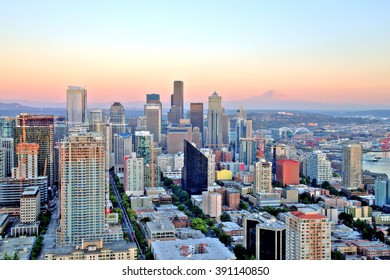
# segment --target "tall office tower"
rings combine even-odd
[[[257,141],[253,138],[241,138],[240,140],[240,144],[239,161],[244,163],[246,165],[253,165],[256,160],[257,145]]]
[[[54,123],[54,143],[58,143],[59,142],[66,137],[68,130],[66,120],[66,118],[62,116],[59,116],[55,118]]]
[[[192,127],[188,119],[181,119],[179,124],[170,124],[167,128],[167,143],[168,153],[170,154],[174,154],[185,151],[184,150],[184,140],[186,140],[190,142],[192,142]]]
[[[12,138],[14,137],[14,133],[15,119],[13,118],[5,117],[1,117],[0,115],[0,138]]]
[[[286,260],[286,226],[281,222],[277,221],[272,223],[260,223],[256,225],[256,260]]]
[[[147,128],[147,121],[146,116],[139,116],[137,119],[137,123],[135,131],[148,131],[146,130]]]
[[[331,224],[325,216],[319,214],[313,210],[304,210],[289,212],[286,215],[286,260],[331,260]]]
[[[250,138],[253,136],[246,132],[246,122],[247,114],[246,110],[242,107],[241,106],[237,113],[236,117],[237,119],[235,127],[234,152],[235,150],[234,158],[237,159],[239,158],[240,146],[240,139],[243,138]]]
[[[356,190],[362,186],[362,144],[344,144],[342,148],[342,164],[343,184],[343,188],[350,190]]]
[[[115,102],[110,108],[110,116],[109,121],[112,125],[112,144],[114,141],[114,135],[117,134],[124,133],[126,132],[125,111],[124,107],[123,106],[120,102]],[[112,149],[114,148],[112,145]],[[111,151],[114,152],[114,150]]]
[[[14,166],[14,138],[1,138],[0,136],[0,149],[4,149],[4,167],[5,177],[10,177],[12,173],[12,169]]]
[[[105,144],[102,135],[98,133],[84,133],[71,134],[60,144],[61,203],[61,214],[58,240],[60,244],[66,244],[81,245],[82,241],[90,241],[102,239],[104,237],[105,223],[105,186],[106,182],[105,163]]]
[[[143,158],[136,157],[136,153],[131,153],[133,154],[125,156],[124,171],[124,189],[127,195],[131,196],[140,196],[144,194],[144,162]]]
[[[72,128],[77,124],[81,124],[87,122],[87,90],[81,87],[75,86],[68,86],[67,93],[67,114],[68,128]]]
[[[204,121],[203,104],[204,103],[190,103],[190,121],[193,128],[198,127],[201,134],[203,134]],[[202,148],[200,147],[196,146],[199,148]]]
[[[202,148],[202,136],[200,132],[200,129],[198,127],[194,127],[193,130],[192,137],[192,141],[198,149]]]
[[[220,217],[222,213],[222,196],[220,193],[216,192],[203,191],[202,194],[202,201],[201,208],[204,214],[209,216],[213,219],[217,221],[220,221]]]
[[[40,201],[39,188],[37,187],[29,187],[25,189],[20,198],[20,222],[23,223],[35,223],[38,219],[38,217],[40,213],[40,205],[41,205]]]
[[[135,131],[135,141],[134,150],[136,153],[136,157],[143,158],[144,162],[144,187],[151,187],[152,183],[152,165],[154,165],[154,185],[157,187],[160,181],[159,170],[158,165],[151,161],[156,161],[157,155],[152,154],[152,149],[154,149],[154,135],[147,131]],[[154,156],[154,158],[151,157]]]
[[[184,140],[184,165],[182,169],[182,188],[187,191],[191,195],[200,195],[203,191],[207,191],[208,183],[208,158],[191,144],[190,142]]]
[[[49,187],[53,186],[54,178],[54,115],[36,115],[22,114],[16,117],[15,136],[15,146],[20,143],[23,135],[23,121],[25,125],[26,137],[26,143],[35,143],[39,145],[38,162],[38,176],[47,176]],[[17,166],[17,161],[13,163]],[[16,159],[16,150],[14,156]]]
[[[221,119],[222,127],[222,142],[226,148],[227,147],[228,147],[230,143],[230,121],[227,115],[226,116],[224,112],[222,115],[222,121]],[[222,148],[221,146],[220,149]]]
[[[99,109],[89,110],[89,131],[94,132],[99,132],[103,133],[104,132],[106,123],[104,122],[103,111],[104,110]]]
[[[208,139],[207,143],[209,148],[213,148],[217,149],[221,148],[223,143],[222,138],[222,115],[223,111],[221,101],[222,103],[222,98],[215,92],[208,98]]]
[[[288,185],[297,185],[300,183],[299,170],[299,162],[294,160],[277,160],[276,163],[276,180],[280,182],[283,186]]]
[[[130,155],[131,155],[132,151],[132,137],[130,133],[120,133],[114,135],[114,143],[113,141],[114,149],[114,164],[115,172],[118,173],[123,173],[124,171],[124,160],[125,156]]]
[[[200,151],[203,155],[207,157],[207,166],[208,174],[207,178],[208,178],[207,182],[208,186],[212,186],[215,182],[216,160],[215,154],[214,154],[212,149],[207,148],[204,148],[200,149]]]
[[[5,164],[6,166],[5,162],[6,154],[5,149],[0,147],[0,179],[5,177],[6,176],[5,169]]]
[[[180,119],[184,118],[184,108],[183,87],[183,82],[181,81],[174,81],[174,92],[171,96],[171,108],[169,112],[168,113],[168,121],[174,124],[178,124],[180,120]]]
[[[390,204],[390,187],[389,180],[376,179],[378,180],[375,181],[375,189],[374,187],[375,193],[375,205],[382,207],[387,204]]]
[[[149,103],[145,105],[144,106],[144,114],[146,117],[146,127],[147,131],[150,131],[154,136],[154,141],[156,142],[160,142],[161,138],[161,126],[162,122],[161,121],[162,113],[161,108],[161,104],[157,104]]]
[[[316,179],[318,184],[323,184],[321,183],[325,181],[329,181],[332,177],[332,172],[331,163],[327,158],[325,154],[320,151],[315,151],[311,153],[307,159],[306,166],[307,166],[306,171],[306,175],[312,179]]]
[[[272,190],[272,163],[264,160],[265,161],[256,162],[255,165],[255,172],[254,177],[255,191],[257,193],[270,193]]]

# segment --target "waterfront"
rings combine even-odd
[[[390,152],[370,152],[363,155],[363,169],[366,170],[377,173],[386,173],[390,178]],[[366,159],[371,158],[373,158],[371,157],[376,157],[378,161],[372,161]]]

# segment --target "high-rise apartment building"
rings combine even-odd
[[[220,193],[211,191],[203,191],[202,194],[202,204],[201,206],[203,213],[209,216],[213,219],[217,221],[220,221],[220,217],[222,213],[222,196]]]
[[[200,149],[200,152],[207,157],[207,167],[208,173],[207,178],[208,178],[207,182],[208,186],[212,186],[215,182],[215,171],[216,165],[215,154],[214,154],[212,149],[207,148],[204,148]]]
[[[168,113],[168,121],[174,124],[178,124],[180,120],[180,119],[184,118],[184,108],[183,87],[183,82],[181,81],[174,81],[174,92],[171,96],[171,108],[169,112]]]
[[[144,162],[143,158],[136,157],[136,153],[131,153],[133,154],[125,156],[124,169],[124,189],[127,195],[131,196],[140,196],[144,194]]]
[[[120,102],[114,102],[112,106],[110,108],[110,114],[109,121],[112,125],[112,135],[111,140],[112,138],[112,143],[114,142],[114,135],[117,134],[124,133],[126,132],[125,111],[124,107],[123,106]],[[114,152],[114,146],[112,145],[112,152]]]
[[[323,184],[321,183],[325,181],[329,181],[332,177],[332,172],[331,163],[327,158],[325,154],[320,151],[313,151],[309,156],[306,163],[307,165],[306,172],[307,176],[311,179],[316,179],[318,184]]]
[[[144,106],[144,113],[146,117],[146,130],[153,134],[154,136],[154,141],[156,142],[160,142],[161,138],[161,128],[162,120],[161,122],[162,112],[161,103],[159,104],[149,103],[145,105]]]
[[[207,143],[209,148],[214,148],[219,149],[223,145],[222,136],[222,115],[223,111],[222,106],[222,98],[215,92],[208,98],[208,139]]]
[[[5,177],[5,149],[0,147],[0,179]]]
[[[344,144],[342,148],[342,168],[343,188],[350,190],[356,190],[362,186],[362,144]]]
[[[87,122],[87,90],[81,87],[75,86],[69,86],[67,90],[67,114],[68,128],[71,128],[77,124],[81,124]]]
[[[184,165],[182,169],[182,188],[187,191],[191,195],[200,195],[203,191],[207,191],[208,183],[208,158],[188,141],[184,141]]]
[[[60,209],[61,212],[59,236],[59,244],[68,244],[79,245],[84,241],[98,240],[104,238],[105,224],[105,187],[106,183],[105,160],[105,144],[101,133],[77,133],[69,135],[60,145],[61,202]]]
[[[298,211],[288,212],[286,215],[286,260],[331,260],[331,224],[325,216],[319,214],[313,210],[309,210],[305,211],[302,210]]]
[[[35,143],[39,145],[38,160],[38,176],[47,176],[49,186],[52,186],[54,181],[54,115],[37,115],[21,114],[16,118],[15,135],[15,147],[19,144],[24,137],[22,132],[25,130],[25,143]],[[17,158],[16,150],[15,148],[14,158]],[[17,160],[13,163],[17,166]],[[22,129],[24,125],[25,129]]]
[[[255,187],[255,192],[258,193],[270,193],[272,190],[272,163],[264,160],[265,161],[256,162],[254,167],[255,169],[254,183]]]

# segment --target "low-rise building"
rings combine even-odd
[[[203,238],[199,239],[174,240],[170,241],[158,241],[152,242],[151,246],[151,250],[153,254],[155,260],[234,260],[236,259],[235,255],[231,252],[216,238]]]
[[[166,219],[164,219],[160,221],[151,222],[147,222],[145,226],[146,236],[148,244],[149,245],[153,242],[158,240],[161,241],[175,240],[175,228],[173,224],[173,223]]]
[[[102,239],[101,241],[83,242],[80,247],[75,247],[71,245],[57,246],[56,248],[48,249],[43,253],[45,260],[137,260],[137,247],[135,243],[127,243],[124,241],[119,241],[107,243],[103,243]]]

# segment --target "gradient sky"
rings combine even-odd
[[[149,1],[4,1],[0,1],[0,100],[44,100],[48,102],[65,102],[67,85],[87,86],[89,102],[102,102],[144,100],[147,93],[160,93],[162,101],[168,101],[173,89],[173,80],[184,81],[185,102],[196,101],[206,102],[209,95],[215,90],[226,100],[249,98],[271,89],[281,92],[288,98],[322,102],[344,102],[381,104],[386,103],[390,105],[390,1],[380,0],[361,1],[357,0],[289,1],[262,0],[248,1],[207,0]]]

